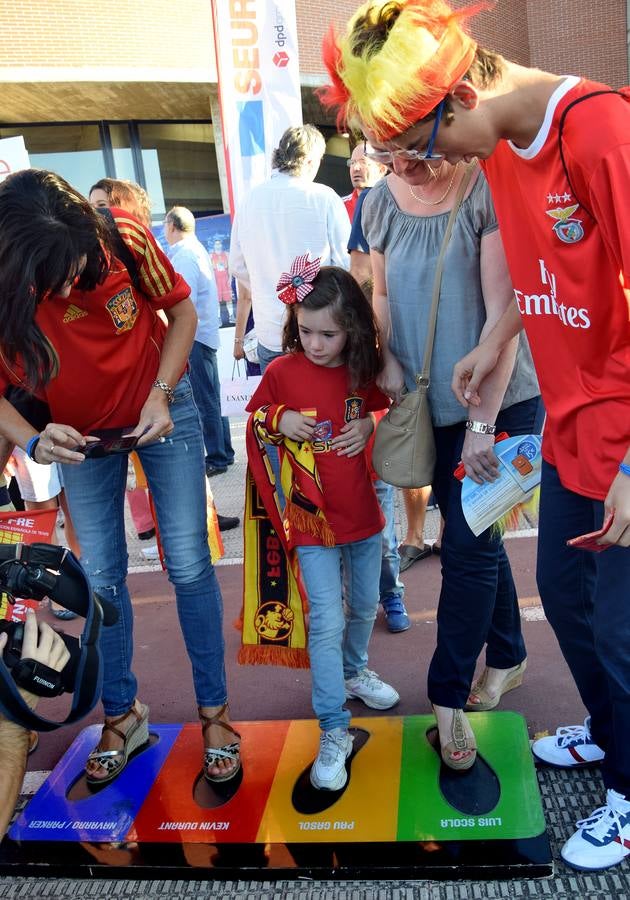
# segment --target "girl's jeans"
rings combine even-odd
[[[351,718],[350,713],[344,706],[346,700],[344,680],[355,676],[367,666],[368,657],[367,650],[379,601],[379,581],[381,565],[381,531],[366,539],[333,547],[315,546],[301,546],[297,548],[302,575],[309,601],[309,649],[311,668],[313,709],[324,732],[339,727],[347,730]],[[344,612],[344,583],[347,617]]]
[[[210,558],[207,538],[204,452],[201,428],[188,377],[184,375],[175,389],[175,399],[170,409],[175,431],[162,443],[156,442],[137,450],[144,469],[155,506],[169,579],[175,588],[179,620],[192,668],[197,705],[216,706],[226,702],[221,594]],[[137,680],[131,669],[133,650],[133,612],[126,581],[128,559],[125,533],[124,502],[128,458],[126,454],[113,454],[100,459],[87,459],[78,466],[63,465],[65,488],[71,514],[81,548],[81,560],[94,590],[118,609],[118,623],[101,629],[100,646],[104,664],[103,703],[106,716],[119,716],[130,708],[137,694]]]

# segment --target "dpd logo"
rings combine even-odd
[[[284,51],[277,51],[273,57],[273,61],[275,65],[279,68],[283,68],[287,66],[289,62],[289,58],[288,54]]]

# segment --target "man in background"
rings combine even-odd
[[[164,235],[170,247],[169,255],[175,270],[183,276],[191,289],[191,299],[198,315],[198,324],[189,360],[191,382],[194,398],[199,410],[206,452],[206,475],[210,477],[224,473],[234,460],[234,450],[232,446],[228,419],[221,416],[219,375],[216,355],[219,344],[219,319],[217,290],[207,252],[195,235],[195,220],[191,211],[178,205],[168,212],[164,224]],[[240,523],[238,518],[218,515],[219,527],[224,531],[235,527]]]
[[[276,286],[281,273],[288,272],[294,258],[309,251],[311,258],[319,257],[322,265],[349,267],[347,248],[350,227],[341,198],[329,187],[314,182],[325,151],[325,142],[321,133],[312,124],[287,128],[274,152],[272,163],[274,171],[269,180],[253,188],[245,198],[234,218],[229,257],[230,271],[239,281],[239,300],[236,317],[235,344],[241,346],[251,303],[258,340],[258,358],[263,372],[272,359],[282,354],[282,331],[287,307],[277,298]]]

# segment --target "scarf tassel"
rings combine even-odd
[[[291,526],[303,533],[310,534],[321,540],[324,546],[329,547],[335,546],[335,536],[329,524],[323,515],[314,514],[288,500],[285,509],[285,516]]]

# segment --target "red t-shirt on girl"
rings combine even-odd
[[[266,370],[261,383],[248,404],[247,411],[252,412],[263,406],[282,403],[290,409],[316,418],[322,438],[313,441],[312,445],[323,492],[325,516],[335,536],[336,544],[342,544],[362,540],[382,530],[384,519],[373,487],[366,452],[353,457],[339,456],[330,446],[330,440],[338,435],[345,424],[387,406],[389,401],[375,385],[354,391],[348,390],[348,373],[345,365],[329,368],[311,363],[302,352],[288,354],[273,361]],[[293,528],[292,545],[316,545],[322,542],[311,534],[298,534]]]

